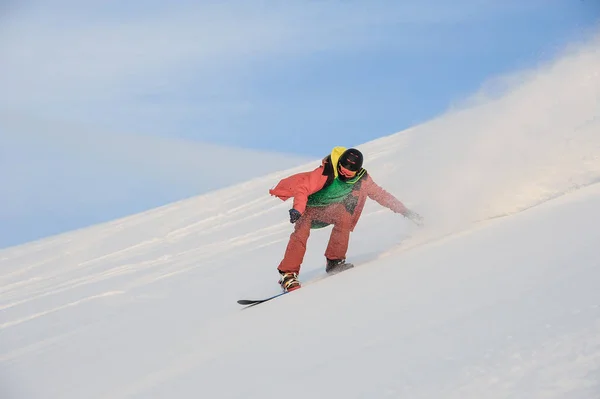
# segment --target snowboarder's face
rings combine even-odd
[[[357,172],[356,171],[352,171],[346,168],[341,165],[338,165],[338,170],[340,174],[341,175],[346,178],[351,178],[355,176]]]

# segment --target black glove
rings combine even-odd
[[[408,209],[402,214],[406,217],[412,221],[416,224],[420,226],[424,225],[423,224],[423,217],[417,213],[411,210],[408,210]]]
[[[301,217],[301,213],[298,211],[294,209],[290,209],[289,211],[290,219],[290,223],[294,223]]]

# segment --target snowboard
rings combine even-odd
[[[294,291],[296,290],[288,292],[281,292],[277,294],[267,297],[260,299],[241,299],[237,301],[238,304],[246,306],[243,309],[258,305]],[[325,278],[333,276],[347,270],[354,268],[354,264],[348,262],[349,267],[341,271],[337,272],[329,273],[324,276],[320,276],[308,281],[309,282],[302,283],[303,287],[312,283],[316,282]]]
[[[241,305],[246,305],[246,308],[250,307],[266,302],[283,295],[287,294],[289,292],[282,292],[275,295],[261,299],[241,299],[236,302]]]

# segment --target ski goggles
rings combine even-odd
[[[358,171],[352,171],[346,168],[340,164],[338,167],[338,170],[340,174],[347,178],[351,178],[355,176],[357,172]]]

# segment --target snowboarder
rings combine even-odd
[[[281,278],[279,283],[284,291],[291,291],[301,287],[298,277],[306,250],[306,246],[311,229],[320,228],[333,224],[333,227],[325,254],[326,260],[326,273],[331,274],[346,270],[354,265],[345,262],[350,234],[354,229],[359,219],[367,197],[421,225],[422,217],[415,212],[406,208],[402,202],[376,184],[363,167],[363,154],[355,148],[335,147],[327,157],[323,158],[321,166],[312,171],[295,174],[280,181],[269,193],[283,200],[294,198],[293,207],[289,210],[290,222],[296,225],[291,235],[283,258],[278,267]]]

